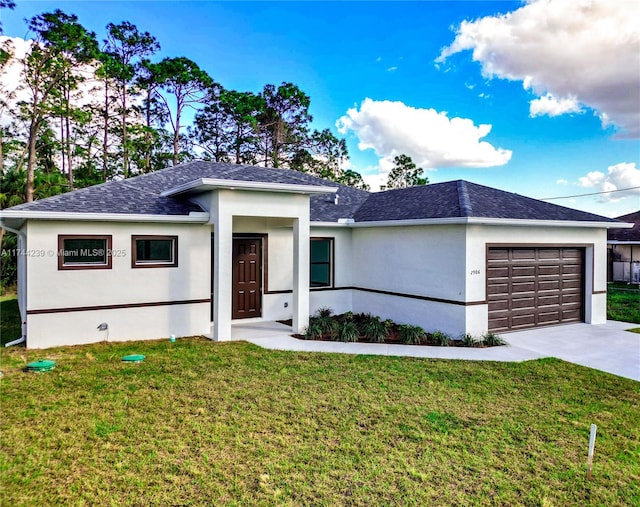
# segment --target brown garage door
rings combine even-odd
[[[489,313],[489,331],[502,331],[573,322],[583,321],[583,282],[584,248],[507,248],[497,247],[488,249],[487,264],[487,293]]]

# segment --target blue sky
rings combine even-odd
[[[59,2],[18,0],[15,11],[2,11],[5,36],[28,37],[24,19],[57,8],[77,15],[82,24],[103,39],[105,24],[127,20],[154,35],[163,47],[159,56],[187,56],[195,61],[226,88],[258,92],[267,83],[293,82],[310,96],[315,129],[329,128],[347,139],[352,166],[375,185],[378,173],[387,171],[394,154],[407,153],[427,171],[431,183],[460,178],[538,198],[575,195],[640,186],[640,60],[639,9],[636,1],[576,0],[527,5],[521,2],[213,2],[97,1]],[[640,209],[640,188],[628,191],[552,201],[611,217]]]

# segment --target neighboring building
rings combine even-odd
[[[294,171],[196,161],[127,180],[114,181],[1,211],[3,225],[19,234],[19,301],[28,346],[35,348],[102,341],[109,340],[153,339],[170,336],[209,335],[216,340],[229,340],[233,320],[249,318],[269,320],[292,319],[294,332],[303,332],[313,311],[326,305],[337,312],[365,312],[451,334],[496,332],[570,322],[604,323],[606,319],[606,229],[620,224],[614,220],[463,181],[455,181],[371,194]],[[107,331],[97,328],[107,322]]]
[[[608,281],[615,281],[633,283],[640,283],[640,209],[639,211],[618,217],[617,220],[633,224],[632,228],[614,228],[609,230],[607,235],[608,253]]]

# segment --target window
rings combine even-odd
[[[108,235],[58,235],[58,270],[86,269],[111,269],[112,265],[112,259],[111,255],[112,245],[112,236]]]
[[[153,267],[178,267],[178,236],[132,236],[132,268]]]
[[[333,262],[334,238],[311,238],[310,247],[310,287],[331,287],[333,284]]]

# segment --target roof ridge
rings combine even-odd
[[[457,189],[459,201],[459,205],[461,213],[461,216],[467,217],[471,217],[473,212],[472,206],[467,186],[467,182],[463,180],[457,180]]]

